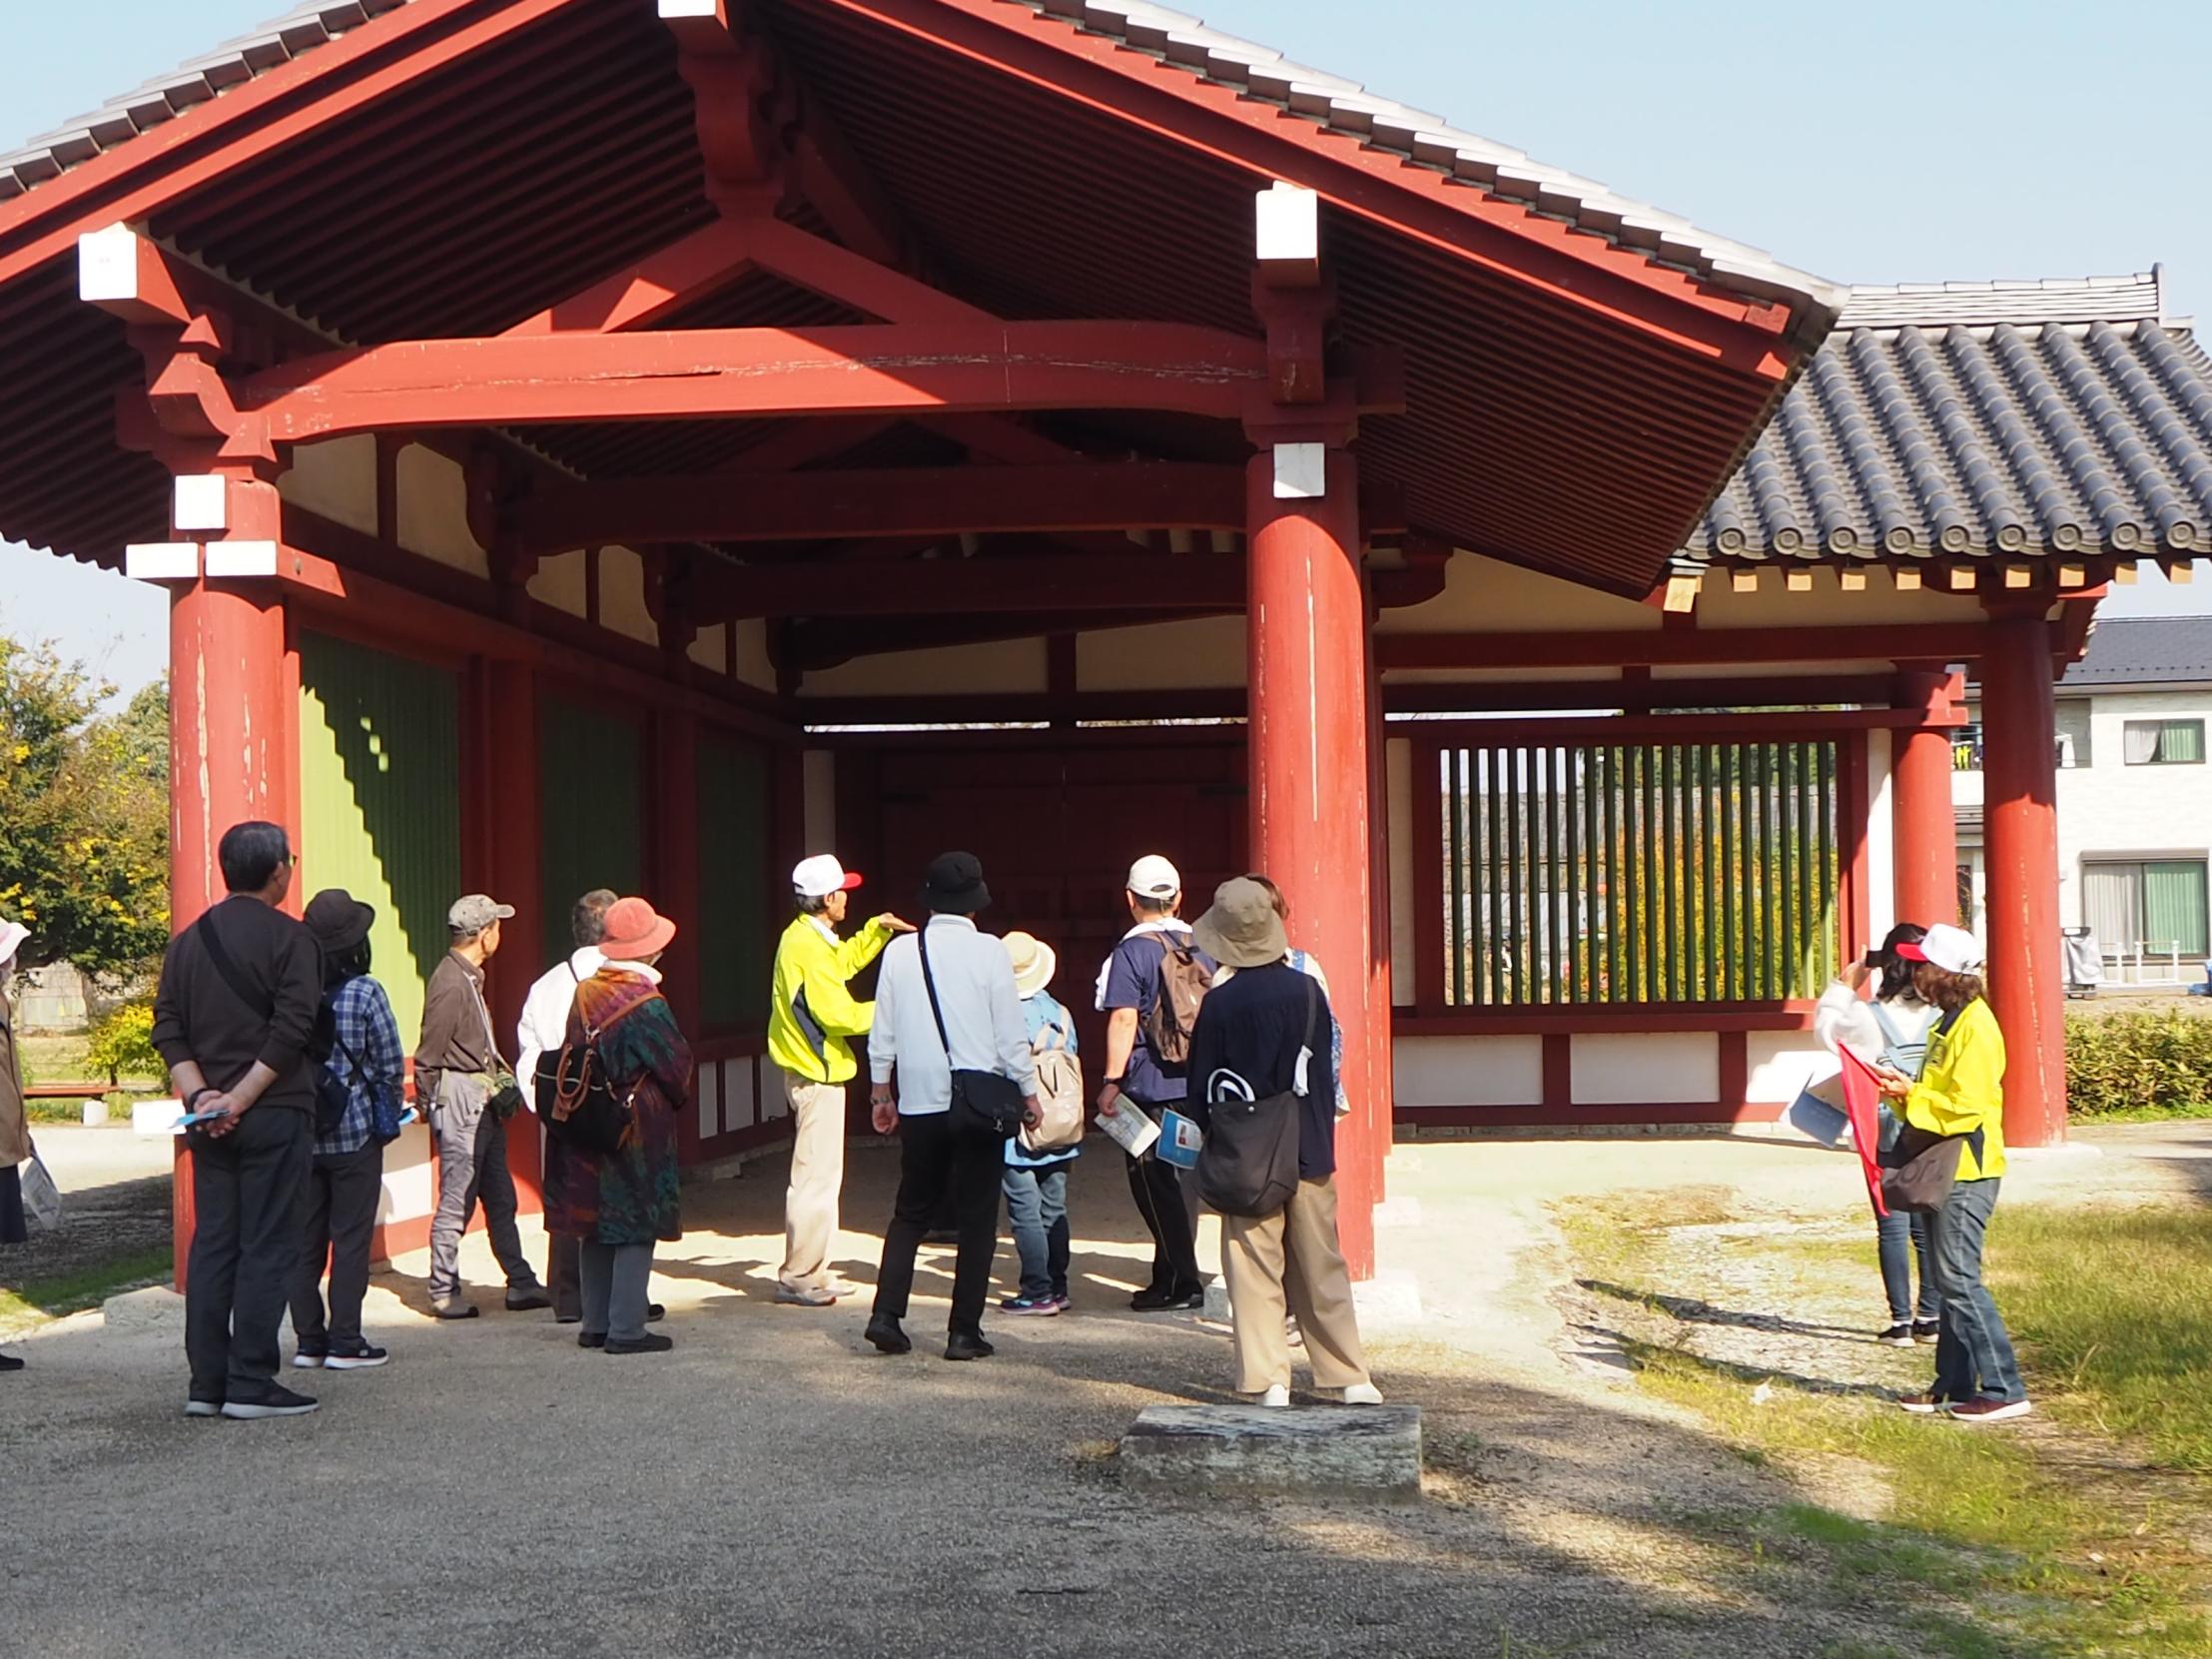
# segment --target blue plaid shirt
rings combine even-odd
[[[397,1099],[403,1085],[404,1056],[394,1016],[383,988],[375,979],[364,974],[346,982],[333,998],[333,1016],[337,1040],[325,1068],[350,1091],[347,1109],[337,1128],[316,1140],[315,1154],[336,1156],[358,1152],[370,1141],[372,1129],[371,1081],[384,1084]],[[347,1050],[360,1064],[359,1071],[349,1059]]]

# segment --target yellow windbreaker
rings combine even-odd
[[[781,1068],[809,1081],[833,1084],[851,1081],[858,1068],[845,1039],[868,1034],[872,1026],[875,1005],[856,1001],[846,989],[847,982],[874,961],[893,937],[890,929],[873,920],[848,940],[834,942],[814,918],[800,914],[782,936],[775,964],[768,1041],[770,1059]]]
[[[1984,1000],[1973,1001],[1952,1021],[1940,1024],[1931,1032],[1924,1070],[1903,1106],[1901,1115],[1909,1125],[1940,1134],[1968,1137],[1961,1151],[1958,1180],[1970,1181],[2001,1176],[2005,1168],[2002,1120],[2006,1049],[1996,1019]]]

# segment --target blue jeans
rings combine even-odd
[[[1033,1299],[1067,1295],[1071,1250],[1071,1233],[1066,1204],[1068,1165],[1042,1170],[1008,1167],[1002,1182],[1021,1265],[1021,1295]]]
[[[1982,1276],[1983,1239],[2002,1184],[1998,1178],[1959,1182],[1942,1208],[1927,1217],[1927,1232],[1941,1305],[1933,1395],[1940,1401],[1965,1402],[1984,1397],[2013,1403],[2027,1397],[2008,1334]]]
[[[1891,1323],[1929,1323],[1938,1320],[1940,1304],[1929,1252],[1927,1218],[1923,1215],[1895,1212],[1876,1221],[1879,1262]],[[1916,1257],[1919,1290],[1916,1301],[1913,1294],[1913,1268]]]

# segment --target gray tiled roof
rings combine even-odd
[[[406,2],[402,0],[324,0],[303,5],[87,114],[73,118],[54,131],[31,140],[19,151],[0,156],[0,201],[18,195],[238,85],[243,84]]]
[[[2161,321],[2156,276],[2062,284],[2001,284],[1853,291],[1844,322],[1823,348],[1709,512],[1686,551],[1692,560],[2108,553],[2126,558],[2212,554],[2212,364],[2189,328]]]
[[[2061,682],[2066,689],[2212,682],[2212,615],[2170,618],[2130,618],[2101,620],[2094,626],[2083,660],[2070,666]]]

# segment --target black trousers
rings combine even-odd
[[[279,1337],[299,1256],[299,1202],[312,1160],[312,1113],[282,1106],[251,1109],[230,1134],[219,1139],[193,1132],[195,1233],[188,1264],[186,1342],[193,1398],[210,1401],[253,1398],[273,1386],[280,1360]]]
[[[299,1229],[301,1252],[291,1291],[292,1329],[303,1349],[328,1351],[333,1344],[350,1346],[362,1341],[362,1309],[369,1275],[369,1252],[381,1187],[383,1149],[372,1142],[350,1154],[313,1154],[310,1171],[301,1191]],[[329,1268],[328,1317],[326,1322],[322,1283],[326,1262]]]
[[[998,1238],[997,1218],[1006,1143],[1000,1137],[953,1129],[950,1113],[901,1116],[902,1168],[893,1221],[887,1232],[873,1313],[902,1320],[908,1312],[918,1246],[935,1224],[941,1206],[950,1200],[959,1233],[950,1332],[979,1334]]]
[[[1131,1196],[1155,1245],[1148,1288],[1160,1294],[1185,1295],[1201,1292],[1205,1286],[1197,1260],[1195,1240],[1199,1205],[1195,1182],[1185,1182],[1176,1168],[1148,1154],[1144,1158],[1126,1160]],[[1121,1105],[1136,1107],[1157,1125],[1166,1107],[1122,1097]]]
[[[547,1285],[553,1300],[555,1320],[572,1322],[582,1318],[580,1253],[582,1242],[576,1237],[557,1234],[547,1234]]]

